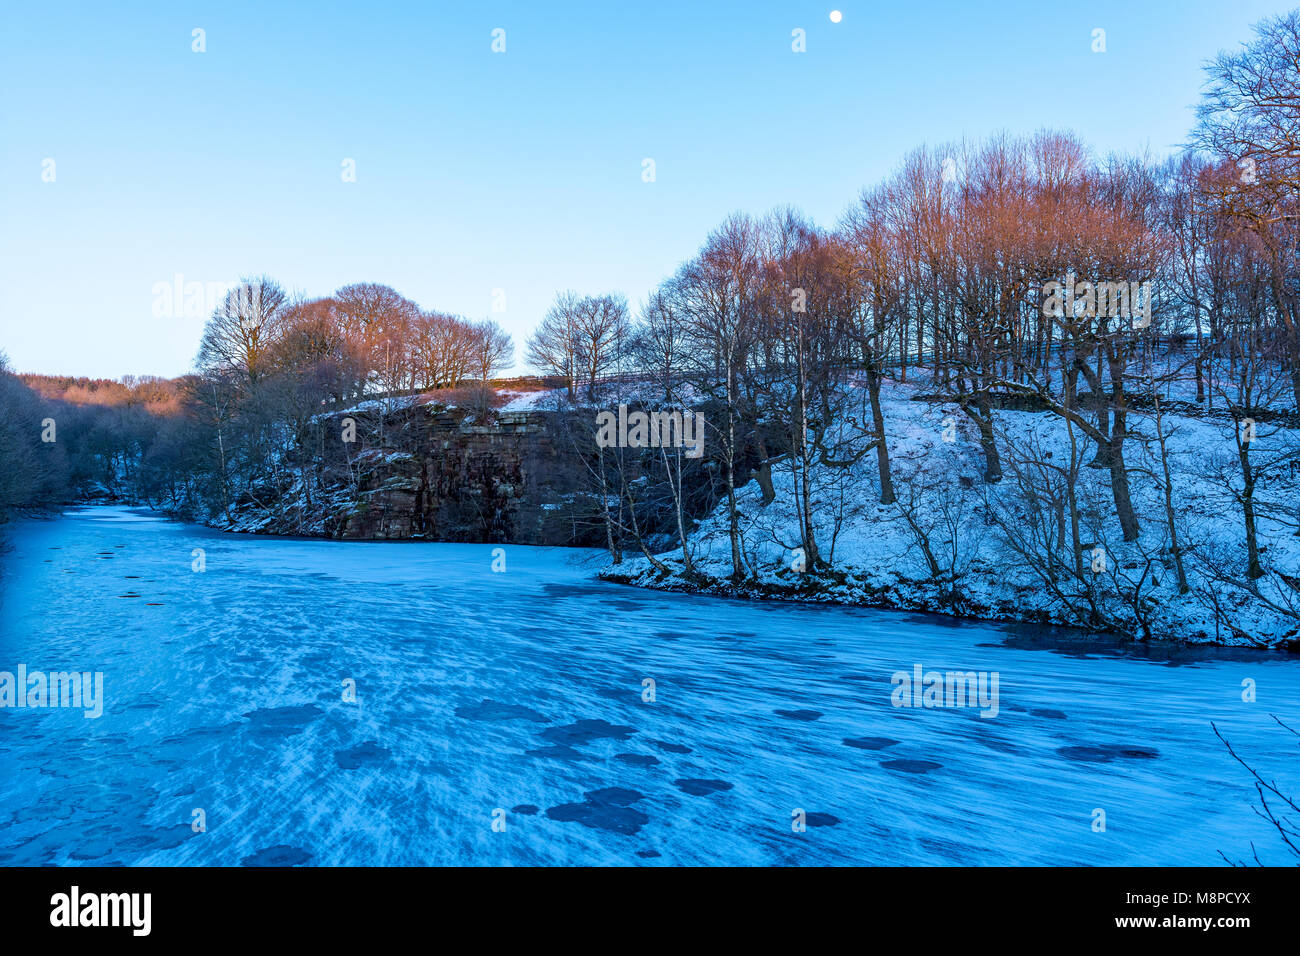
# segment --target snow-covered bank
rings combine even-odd
[[[1030,502],[1015,474],[1046,476],[1049,483],[1070,465],[1070,440],[1063,418],[1047,413],[999,410],[996,415],[1006,476],[995,485],[983,482],[984,461],[974,426],[955,405],[916,400],[924,386],[886,385],[885,420],[898,503],[882,506],[875,455],[867,455],[851,468],[812,467],[811,513],[824,569],[804,568],[796,494],[799,476],[788,460],[773,464],[775,499],[765,505],[755,480],[737,490],[743,578],[735,582],[725,500],[689,537],[693,574],[687,574],[680,549],[655,555],[655,563],[633,554],[601,571],[606,580],[665,590],[686,590],[741,597],[769,597],[929,611],[975,618],[1103,627],[1138,638],[1295,649],[1300,643],[1300,539],[1295,526],[1300,480],[1294,461],[1268,475],[1255,489],[1262,578],[1248,579],[1239,466],[1232,419],[1180,403],[1181,414],[1165,413],[1160,434],[1151,410],[1131,411],[1125,452],[1141,538],[1123,542],[1105,469],[1086,467],[1096,449],[1088,448],[1078,472],[1076,495],[1080,505],[1083,577],[1034,559],[1052,551],[1057,519],[1047,501]],[[1252,446],[1255,456],[1283,457],[1300,442],[1293,428],[1262,427]],[[1168,522],[1158,435],[1165,435],[1173,516],[1188,587],[1180,594]],[[940,569],[936,575],[919,542],[924,535]]]

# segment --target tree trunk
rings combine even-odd
[[[1003,476],[1002,468],[994,434],[992,412],[987,394],[976,399],[963,401],[962,408],[976,424],[979,432],[979,440],[986,464],[984,481],[991,484],[999,482]]]
[[[1129,541],[1136,540],[1140,534],[1140,527],[1131,502],[1131,496],[1123,453],[1123,435],[1112,435],[1110,443],[1109,464],[1113,497],[1124,540]]]
[[[1259,558],[1254,501],[1255,476],[1249,458],[1249,447],[1244,443],[1239,443],[1239,455],[1244,481],[1243,493],[1241,498],[1244,517],[1248,560],[1247,577],[1252,580],[1262,577],[1264,573]]]
[[[728,528],[733,569],[732,579],[737,582],[743,579],[744,575],[739,543],[739,528],[735,490],[735,475],[734,471],[736,448],[735,429],[733,369],[728,367],[727,406],[728,446],[726,452],[726,480],[729,522]]]
[[[1171,550],[1175,563],[1179,594],[1187,594],[1190,589],[1186,576],[1182,554],[1179,544],[1173,502],[1171,473],[1169,466],[1165,435],[1163,428],[1163,416],[1158,396],[1155,400],[1156,423],[1164,482],[1164,499],[1165,513],[1171,541]]]
[[[1124,541],[1135,541],[1140,535],[1139,523],[1133,510],[1122,446],[1127,436],[1127,405],[1123,382],[1125,355],[1121,349],[1116,349],[1112,344],[1107,350],[1112,385],[1110,401],[1112,420],[1110,425],[1108,461],[1110,468],[1112,489]]]
[[[881,377],[873,362],[867,366],[868,390],[877,445],[876,449],[881,492],[880,503],[886,505],[894,503],[896,499],[885,432],[884,418],[880,400]]]

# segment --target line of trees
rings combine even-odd
[[[43,421],[48,415],[44,401],[13,373],[6,355],[0,352],[0,522],[7,520],[15,511],[49,507],[60,502],[66,493],[67,464],[62,448],[41,448],[40,436]]]
[[[1293,442],[1271,442],[1300,399],[1300,14],[1263,22],[1253,43],[1214,62],[1192,149],[1170,160],[1095,156],[1072,134],[1052,131],[915,150],[885,182],[865,190],[833,229],[820,228],[789,208],[758,217],[735,213],[710,233],[700,250],[647,298],[633,322],[620,296],[561,294],[527,346],[531,363],[570,382],[569,398],[616,400],[627,398],[653,408],[688,402],[708,411],[710,458],[692,465],[663,453],[603,454],[592,490],[612,501],[605,513],[616,560],[629,541],[653,558],[643,539],[647,506],[680,507],[685,467],[713,469],[707,483],[725,504],[733,581],[757,577],[736,500],[737,488],[754,478],[772,501],[772,468],[788,469],[800,536],[785,544],[813,569],[827,568],[841,517],[826,512],[826,484],[870,454],[877,465],[879,502],[917,514],[901,497],[887,437],[880,385],[889,379],[925,387],[930,398],[957,406],[981,451],[983,483],[996,486],[1010,474],[1019,490],[1014,507],[987,509],[1012,546],[1055,587],[1072,580],[1082,617],[1099,617],[1088,553],[1112,542],[1142,556],[1134,576],[1113,560],[1108,571],[1138,617],[1154,563],[1169,563],[1186,591],[1186,534],[1180,543],[1167,411],[1183,397],[1222,422],[1226,460],[1206,452],[1206,468],[1238,502],[1245,556],[1239,575],[1259,598],[1296,612],[1296,586],[1265,592],[1257,529],[1261,517],[1300,530],[1294,506],[1258,491],[1300,464]],[[1071,449],[1064,460],[1006,431],[998,417],[1005,407],[1037,410],[1057,419]],[[1135,478],[1159,489],[1165,507],[1140,515],[1132,485]],[[1082,468],[1104,473],[1107,502],[1086,499]],[[682,523],[677,540],[690,572],[689,529]],[[918,543],[927,555],[941,551],[922,533]]]
[[[388,286],[372,283],[351,284],[322,299],[292,298],[273,279],[261,276],[246,279],[226,295],[206,324],[196,362],[197,372],[189,383],[187,411],[192,424],[205,432],[209,462],[204,489],[184,487],[185,468],[177,469],[162,482],[178,494],[205,499],[212,509],[227,512],[241,497],[265,495],[268,508],[291,486],[309,502],[327,491],[326,460],[340,453],[337,423],[329,423],[327,414],[366,399],[474,386],[482,393],[491,379],[514,364],[514,347],[510,336],[491,320],[476,321],[422,308]],[[351,460],[366,443],[364,434],[353,448],[341,448],[350,474],[355,474]],[[375,443],[382,444],[383,415],[377,421]]]
[[[151,376],[126,376],[120,381],[79,377],[14,374],[0,352],[0,522],[18,511],[41,511],[57,507],[76,494],[109,497],[136,497],[143,468],[149,463],[183,409],[182,383]],[[193,450],[191,462],[201,454],[201,447]]]
[[[268,507],[293,483],[309,500],[329,483],[324,460],[332,455],[352,460],[366,444],[366,433],[350,448],[339,449],[338,435],[326,435],[328,413],[382,396],[471,390],[473,400],[486,406],[486,383],[514,364],[513,340],[496,324],[423,309],[388,286],[372,283],[349,284],[328,297],[313,299],[291,295],[269,276],[248,277],[224,296],[205,325],[193,373],[172,381],[127,375],[121,382],[14,374],[2,363],[0,371],[0,517],[17,509],[52,508],[79,494],[138,500],[195,517],[228,510],[240,497],[263,496]]]
[[[200,374],[235,375],[252,387],[276,375],[314,380],[327,398],[339,401],[378,391],[410,391],[460,387],[471,378],[484,383],[513,364],[512,339],[492,320],[472,321],[438,311],[426,311],[388,286],[372,283],[349,284],[330,297],[296,301],[272,279],[264,276],[246,279],[226,295],[206,324],[196,364]]]

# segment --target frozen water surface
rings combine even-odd
[[[492,545],[350,543],[224,535],[116,508],[94,508],[9,527],[11,550],[0,556],[0,669],[103,671],[104,716],[87,720],[79,710],[0,709],[0,864],[298,865],[381,864],[1214,864],[1250,856],[1253,840],[1265,862],[1287,862],[1267,824],[1253,813],[1251,781],[1211,733],[1213,719],[1239,752],[1290,792],[1300,791],[1296,741],[1267,716],[1300,726],[1300,661],[1283,656],[1221,651],[1120,653],[1101,644],[1060,644],[1030,630],[881,611],[742,602],[635,590],[594,580],[599,553],[506,545],[507,571],[492,572]],[[981,719],[979,709],[904,709],[891,706],[891,673],[924,669],[999,672],[999,715]],[[355,679],[360,703],[343,702],[344,680]],[[191,571],[193,548],[205,549],[206,571]],[[1241,701],[1244,679],[1255,681],[1258,701]],[[207,832],[192,832],[195,807],[205,811]],[[643,678],[655,680],[655,702],[642,702]],[[1094,809],[1106,811],[1106,832],[1093,832]],[[795,809],[806,812],[806,831],[791,829]],[[505,810],[505,831],[491,828],[496,809]]]

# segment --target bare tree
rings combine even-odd
[[[587,386],[588,401],[595,401],[597,384],[603,376],[618,368],[624,356],[628,337],[628,311],[626,299],[618,294],[607,293],[601,295],[584,297],[578,300],[574,311],[575,367],[582,374]]]
[[[1209,184],[1209,192],[1218,200],[1220,213],[1244,224],[1259,240],[1269,265],[1269,287],[1280,329],[1294,402],[1300,407],[1300,306],[1293,268],[1300,245],[1300,10],[1258,23],[1254,40],[1235,53],[1221,53],[1207,69],[1210,82],[1198,110],[1199,123],[1192,141],[1226,162],[1225,174]]]
[[[493,320],[484,320],[477,323],[472,323],[472,334],[470,338],[470,371],[483,385],[487,385],[494,376],[514,366],[514,345],[510,336]]]
[[[759,285],[760,252],[758,227],[750,217],[734,213],[710,234],[699,254],[680,269],[670,288],[693,347],[689,348],[694,383],[699,390],[721,402],[722,422],[708,424],[719,440],[724,473],[733,580],[741,580],[747,572],[741,550],[741,537],[736,498],[738,464],[748,423],[743,404],[743,379],[750,366],[750,351],[756,329],[754,301]]]
[[[575,400],[579,363],[580,339],[578,331],[578,314],[581,299],[572,290],[559,293],[526,345],[526,361],[543,373],[562,377],[566,380],[569,400]]]
[[[250,384],[254,384],[271,370],[271,350],[282,334],[289,309],[289,297],[275,281],[265,276],[244,279],[236,288],[229,291],[208,320],[201,341],[197,364],[203,370],[222,369],[235,372]]]

